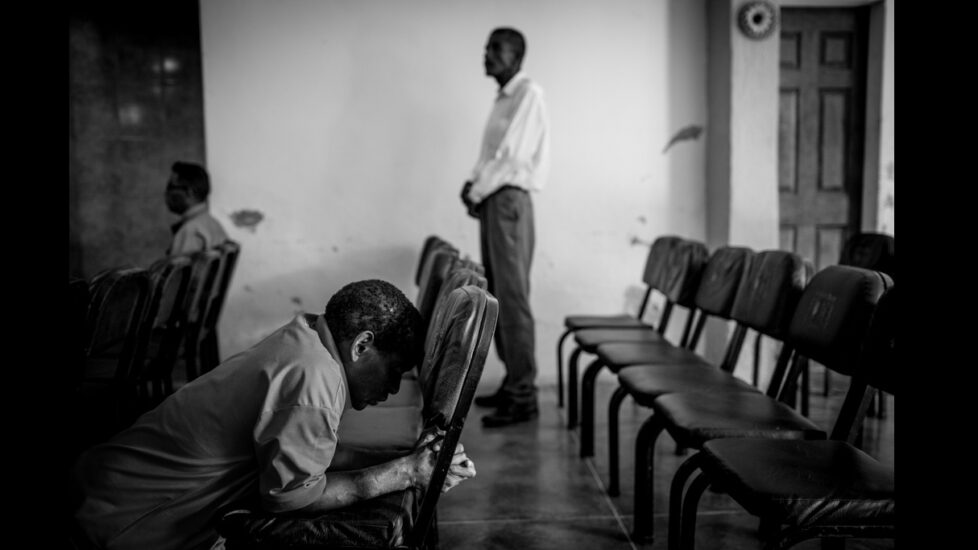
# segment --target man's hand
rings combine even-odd
[[[443,493],[447,492],[465,480],[475,476],[476,472],[474,462],[468,458],[464,451],[463,444],[457,444],[451,465],[442,488]]]
[[[468,215],[475,218],[479,218],[478,209],[478,205],[474,203],[469,199],[468,194],[473,185],[473,181],[466,181],[460,194],[461,199],[466,208]]]
[[[414,485],[420,488],[427,486],[434,471],[437,454],[442,449],[442,438],[446,432],[442,430],[433,430],[422,434],[415,448]],[[473,461],[466,456],[462,443],[457,443],[449,470],[441,490],[445,493],[463,481],[476,475],[476,471]]]

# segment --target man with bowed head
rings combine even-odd
[[[428,485],[440,445],[435,433],[424,433],[411,454],[356,470],[326,472],[337,448],[337,430],[345,409],[361,410],[398,391],[402,374],[422,361],[425,334],[421,314],[397,288],[385,281],[369,280],[347,284],[330,298],[322,315],[300,314],[251,348],[226,360],[223,364],[187,384],[136,421],[134,425],[82,455],[74,471],[82,502],[76,513],[76,537],[105,549],[189,549],[217,547],[223,542],[214,528],[222,509],[257,493],[264,509],[272,513],[332,510],[394,491]],[[477,472],[459,443],[443,491],[447,491]]]

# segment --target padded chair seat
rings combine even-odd
[[[413,489],[395,492],[325,513],[314,514],[299,512],[283,514],[274,514],[263,511],[257,506],[229,512],[222,517],[218,527],[219,533],[227,539],[226,546],[229,550],[243,549],[319,549],[327,545],[331,548],[396,548],[405,544],[404,534],[411,529],[412,515],[419,500]]]
[[[713,366],[694,352],[687,349],[677,347],[667,342],[656,343],[652,342],[613,342],[599,345],[594,352],[600,360],[615,373],[622,367],[641,364],[673,364],[696,365],[711,367]]]
[[[703,448],[703,468],[711,479],[723,480],[722,488],[752,514],[767,517],[781,518],[781,522],[805,527],[821,524],[841,524],[892,525],[894,521],[894,470],[847,443],[833,440],[818,441],[742,440],[725,439],[707,442]]]
[[[654,400],[661,395],[672,393],[695,393],[702,394],[723,393],[735,391],[760,392],[755,387],[715,367],[704,366],[697,364],[672,364],[668,365],[638,365],[622,368],[618,374],[620,385],[626,389],[636,402],[646,407],[651,407]]]
[[[651,326],[642,322],[633,316],[626,314],[619,314],[617,315],[596,316],[592,315],[578,315],[565,317],[565,327],[572,330],[578,330],[584,328],[635,328],[642,329]]]
[[[583,329],[575,332],[575,340],[578,346],[590,353],[599,345],[604,343],[625,342],[668,343],[664,336],[650,326],[642,330],[634,327],[617,329],[609,328],[597,328]]]
[[[776,439],[825,439],[827,435],[812,422],[783,403],[761,393],[747,392],[733,392],[706,395],[691,393],[673,393],[661,396],[652,403],[656,415],[661,415],[669,432],[677,442],[687,447],[697,448],[707,441],[729,437],[746,438],[754,437]]]

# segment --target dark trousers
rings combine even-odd
[[[528,192],[512,187],[504,187],[481,202],[479,208],[481,253],[489,290],[499,301],[499,314],[495,334],[497,350],[506,368],[506,375],[501,391],[516,403],[534,402],[536,396],[535,378],[536,374],[534,321],[530,306],[530,270],[535,240],[532,202]]]

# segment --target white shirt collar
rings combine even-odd
[[[520,81],[527,79],[528,75],[521,69],[499,90],[499,95],[511,96],[514,92],[516,87],[519,85]]]

